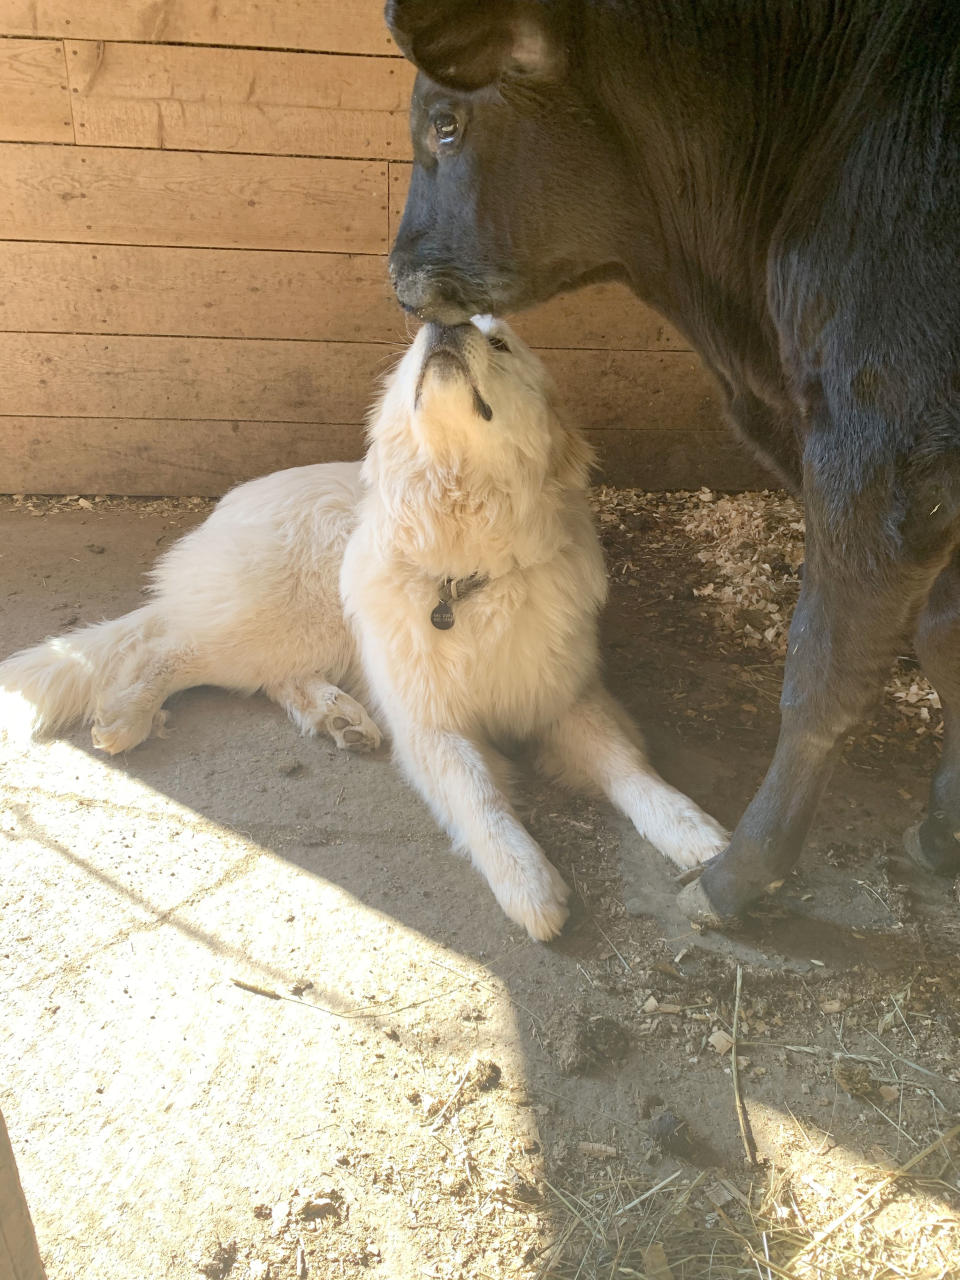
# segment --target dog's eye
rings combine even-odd
[[[448,145],[454,142],[459,132],[460,125],[456,116],[449,112],[439,112],[433,119],[432,124],[437,145],[441,146]]]
[[[495,335],[488,335],[488,342],[495,350],[509,354],[511,349],[504,339],[494,334]]]

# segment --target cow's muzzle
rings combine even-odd
[[[481,285],[471,286],[461,272],[435,266],[419,265],[408,251],[395,248],[389,260],[389,274],[399,302],[408,311],[416,315],[419,319],[450,327],[466,323],[472,315],[489,311],[487,292]]]
[[[469,304],[460,294],[422,268],[402,275],[394,275],[394,286],[397,297],[404,309],[416,315],[419,319],[432,322],[441,326],[455,326],[467,322],[477,309]]]

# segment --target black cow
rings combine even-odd
[[[589,281],[618,278],[670,320],[695,346],[719,381],[731,420],[786,483],[803,492],[807,522],[805,575],[790,633],[777,753],[728,848],[682,896],[690,917],[720,925],[786,876],[798,856],[839,742],[873,704],[903,636],[913,627],[919,658],[943,701],[946,735],[926,820],[907,835],[907,849],[924,866],[950,874],[960,870],[960,0],[390,0],[386,17],[399,46],[420,68],[412,100],[414,175],[390,263],[398,298],[415,314],[449,324],[479,311],[512,312]]]

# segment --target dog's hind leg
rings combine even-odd
[[[153,734],[161,736],[167,717],[162,705],[172,694],[206,681],[197,668],[195,655],[191,649],[174,647],[159,639],[122,658],[117,675],[102,692],[97,705],[92,728],[93,745],[111,754],[128,751]]]
[[[569,891],[561,876],[517,818],[496,776],[505,770],[503,760],[457,733],[417,727],[396,734],[396,755],[406,773],[430,805],[437,819],[460,847],[468,851],[475,866],[484,874],[500,906],[511,919],[524,926],[535,939],[546,941],[559,933],[568,914],[565,904]]]
[[[545,771],[574,787],[600,790],[630,818],[636,829],[676,865],[687,868],[697,865],[725,848],[729,835],[691,799],[664,781],[648,763],[637,729],[627,715],[602,687],[597,686],[579,699],[565,714],[552,724],[542,737],[538,762]]]
[[[266,694],[283,707],[302,733],[309,735],[327,733],[339,748],[359,752],[371,751],[378,748],[382,740],[380,731],[360,703],[320,674],[292,678],[264,688]]]

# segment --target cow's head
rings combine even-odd
[[[623,197],[624,165],[615,134],[592,99],[588,75],[574,25],[575,5],[534,0],[389,0],[385,15],[398,45],[420,69],[413,92],[411,124],[415,161],[407,203],[389,263],[399,302],[421,317],[451,324],[478,312],[504,313],[517,310],[586,281],[620,274],[630,203]]]

